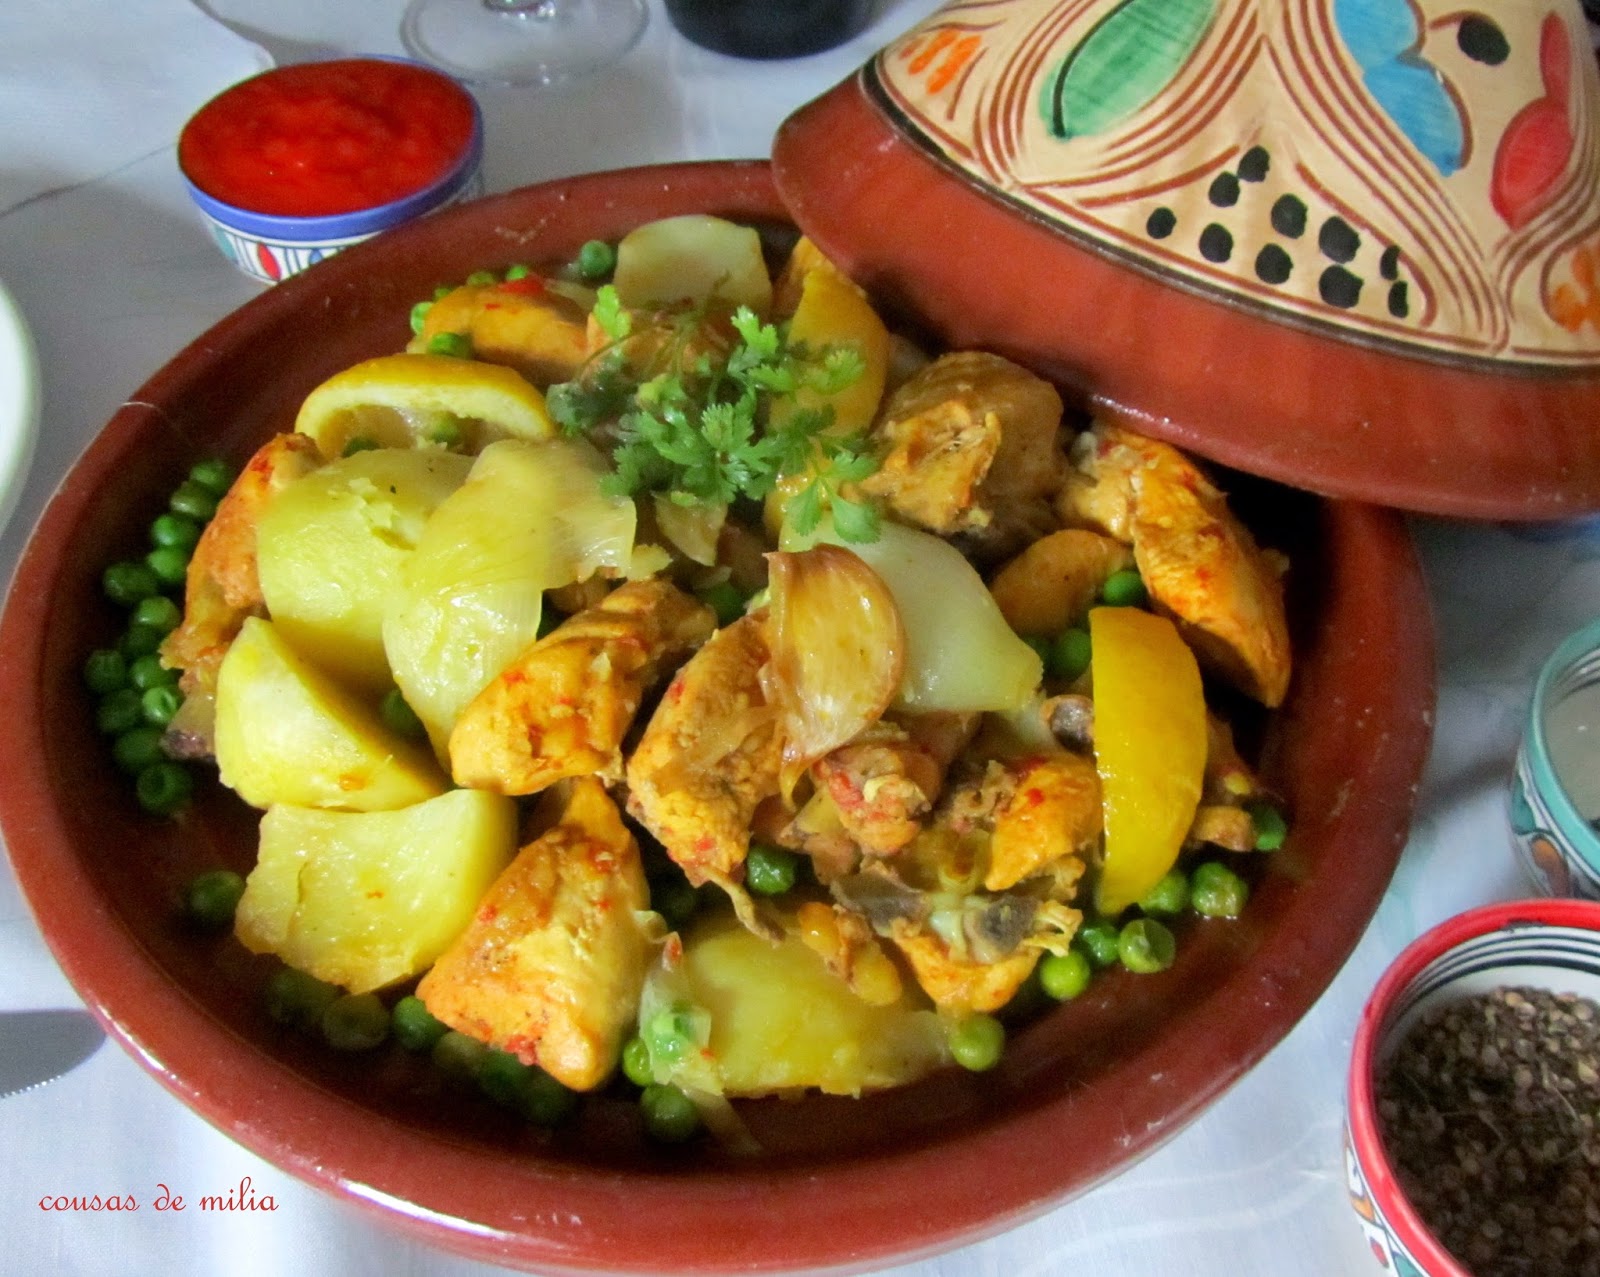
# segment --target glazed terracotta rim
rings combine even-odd
[[[1375,1076],[1376,1053],[1390,1026],[1391,1014],[1418,976],[1436,960],[1466,941],[1497,932],[1551,926],[1600,931],[1600,903],[1568,898],[1533,898],[1482,906],[1447,919],[1409,944],[1385,971],[1364,1006],[1353,1041],[1347,1083],[1348,1106],[1352,1140],[1374,1198],[1406,1248],[1423,1261],[1432,1277],[1472,1277],[1430,1232],[1399,1183],[1379,1135],[1376,1117]]]
[[[627,1170],[552,1162],[512,1164],[503,1150],[437,1135],[364,1108],[269,1055],[219,1020],[170,977],[102,893],[63,825],[64,781],[50,773],[45,698],[53,587],[84,553],[72,537],[108,482],[131,469],[166,396],[179,396],[207,362],[227,357],[311,307],[357,290],[364,278],[444,242],[481,255],[484,223],[519,247],[543,229],[585,216],[598,231],[636,223],[638,206],[710,210],[754,220],[789,220],[762,161],[664,166],[591,175],[462,205],[350,249],[269,290],[199,338],[130,399],[60,485],[21,560],[0,628],[0,690],[22,726],[0,794],[0,819],[23,892],[63,970],[114,1035],[166,1088],[233,1139],[292,1174],[352,1201],[424,1239],[479,1259],[558,1272],[773,1272],[800,1269],[852,1271],[922,1258],[1012,1227],[1109,1177],[1175,1134],[1261,1058],[1313,1004],[1352,950],[1384,891],[1403,844],[1430,735],[1433,683],[1431,628],[1414,548],[1394,512],[1307,498],[1322,544],[1336,540],[1341,555],[1327,564],[1322,596],[1365,605],[1375,624],[1360,642],[1362,670],[1376,682],[1366,717],[1345,726],[1360,737],[1347,782],[1366,798],[1333,809],[1325,853],[1302,869],[1323,894],[1285,885],[1284,918],[1221,987],[1202,989],[1178,1026],[1195,1085],[1177,1088],[1167,1032],[1153,1034],[1096,1074],[1096,1091],[1116,1100],[1079,1112],[1073,1086],[984,1115],[951,1138],[917,1137],[909,1148],[738,1169]],[[1411,610],[1388,605],[1397,583]],[[1320,665],[1333,661],[1333,645],[1318,646]]]

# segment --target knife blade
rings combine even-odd
[[[43,1084],[69,1071],[94,1054],[104,1040],[104,1032],[86,1011],[63,1009],[0,1013],[0,1099]]]

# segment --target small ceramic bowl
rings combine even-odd
[[[1510,787],[1509,812],[1514,846],[1535,886],[1547,894],[1600,900],[1600,835],[1595,822],[1600,816],[1600,619],[1569,636],[1548,659],[1536,682]]]
[[[1540,988],[1600,1002],[1600,904],[1585,901],[1536,899],[1485,906],[1449,919],[1410,944],[1387,970],[1366,1004],[1355,1035],[1348,1078],[1345,1159],[1348,1195],[1372,1252],[1382,1270],[1404,1277],[1473,1277],[1432,1234],[1401,1185],[1381,1132],[1377,1095],[1379,1079],[1409,1031],[1429,1012],[1498,988]]]
[[[188,190],[220,250],[237,268],[260,282],[275,283],[348,246],[482,192],[483,127],[480,108],[465,87],[429,66],[397,58],[358,58],[279,67],[237,84],[201,107],[180,134],[178,158]]]

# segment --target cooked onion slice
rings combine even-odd
[[[806,551],[770,553],[770,695],[779,706],[783,747],[780,781],[785,799],[791,802],[795,784],[812,763],[853,738],[882,715],[900,687],[905,658],[906,632],[893,596],[881,577],[855,553],[838,545],[820,544]]]

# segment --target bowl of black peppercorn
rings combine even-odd
[[[1349,1196],[1379,1269],[1412,1277],[1600,1277],[1600,903],[1571,899],[1539,899],[1487,905],[1450,918],[1411,943],[1385,972],[1363,1010],[1354,1039],[1348,1082],[1345,1158]]]

